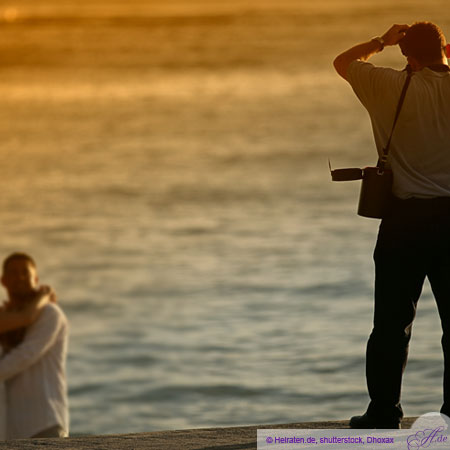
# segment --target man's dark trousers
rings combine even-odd
[[[375,302],[374,327],[367,346],[366,373],[369,393],[371,400],[368,410],[369,415],[379,418],[394,420],[403,416],[400,399],[402,376],[407,361],[408,349],[412,326],[425,277],[429,279],[437,304],[443,330],[442,343],[444,355],[444,401],[441,411],[450,417],[450,197],[443,198],[394,200],[392,210],[388,217],[382,220],[374,254],[375,266]]]

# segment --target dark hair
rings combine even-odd
[[[22,260],[26,261],[32,265],[35,269],[37,267],[35,262],[31,256],[25,253],[17,252],[10,254],[3,262],[3,272],[4,274],[9,264],[14,261],[18,260]]]
[[[425,21],[423,22],[416,22],[407,30],[405,35],[399,44],[403,55],[413,57],[423,64],[429,63],[438,60],[442,57],[442,51],[446,44],[445,37],[441,29],[435,23]]]

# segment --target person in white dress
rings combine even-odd
[[[7,351],[3,347],[1,341],[5,334],[14,330],[19,330],[32,325],[38,317],[45,305],[51,301],[55,301],[54,294],[50,287],[46,286],[41,286],[36,292],[34,297],[29,301],[23,309],[17,310],[7,309],[5,305],[0,306],[0,355],[4,355]],[[6,440],[6,398],[4,382],[0,382],[0,440]]]
[[[65,372],[65,364],[67,349],[68,326],[66,318],[60,307],[56,304],[53,292],[47,287],[39,288],[36,264],[29,255],[22,253],[14,253],[4,260],[1,281],[8,293],[8,300],[0,312],[0,341],[4,353],[0,361],[0,383],[3,387],[0,394],[0,438],[11,439],[37,437],[64,437],[68,435],[68,421],[67,390]]]

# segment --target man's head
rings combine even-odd
[[[34,292],[38,284],[38,278],[36,265],[33,259],[28,254],[22,253],[13,253],[6,258],[3,263],[3,272],[1,282],[8,292],[9,296],[11,300],[25,300]]]
[[[399,43],[402,53],[408,58],[408,62],[424,67],[428,65],[443,63],[447,55],[448,47],[446,43],[445,37],[441,29],[433,23],[429,22],[417,22],[408,28],[404,37]]]

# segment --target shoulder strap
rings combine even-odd
[[[390,145],[394,130],[406,95],[407,90],[411,80],[412,75],[412,71],[408,68],[408,74],[403,87],[398,104],[393,124],[389,138],[385,147],[384,147],[382,156],[379,159],[377,163],[378,171],[379,174],[383,174],[387,160]]]

